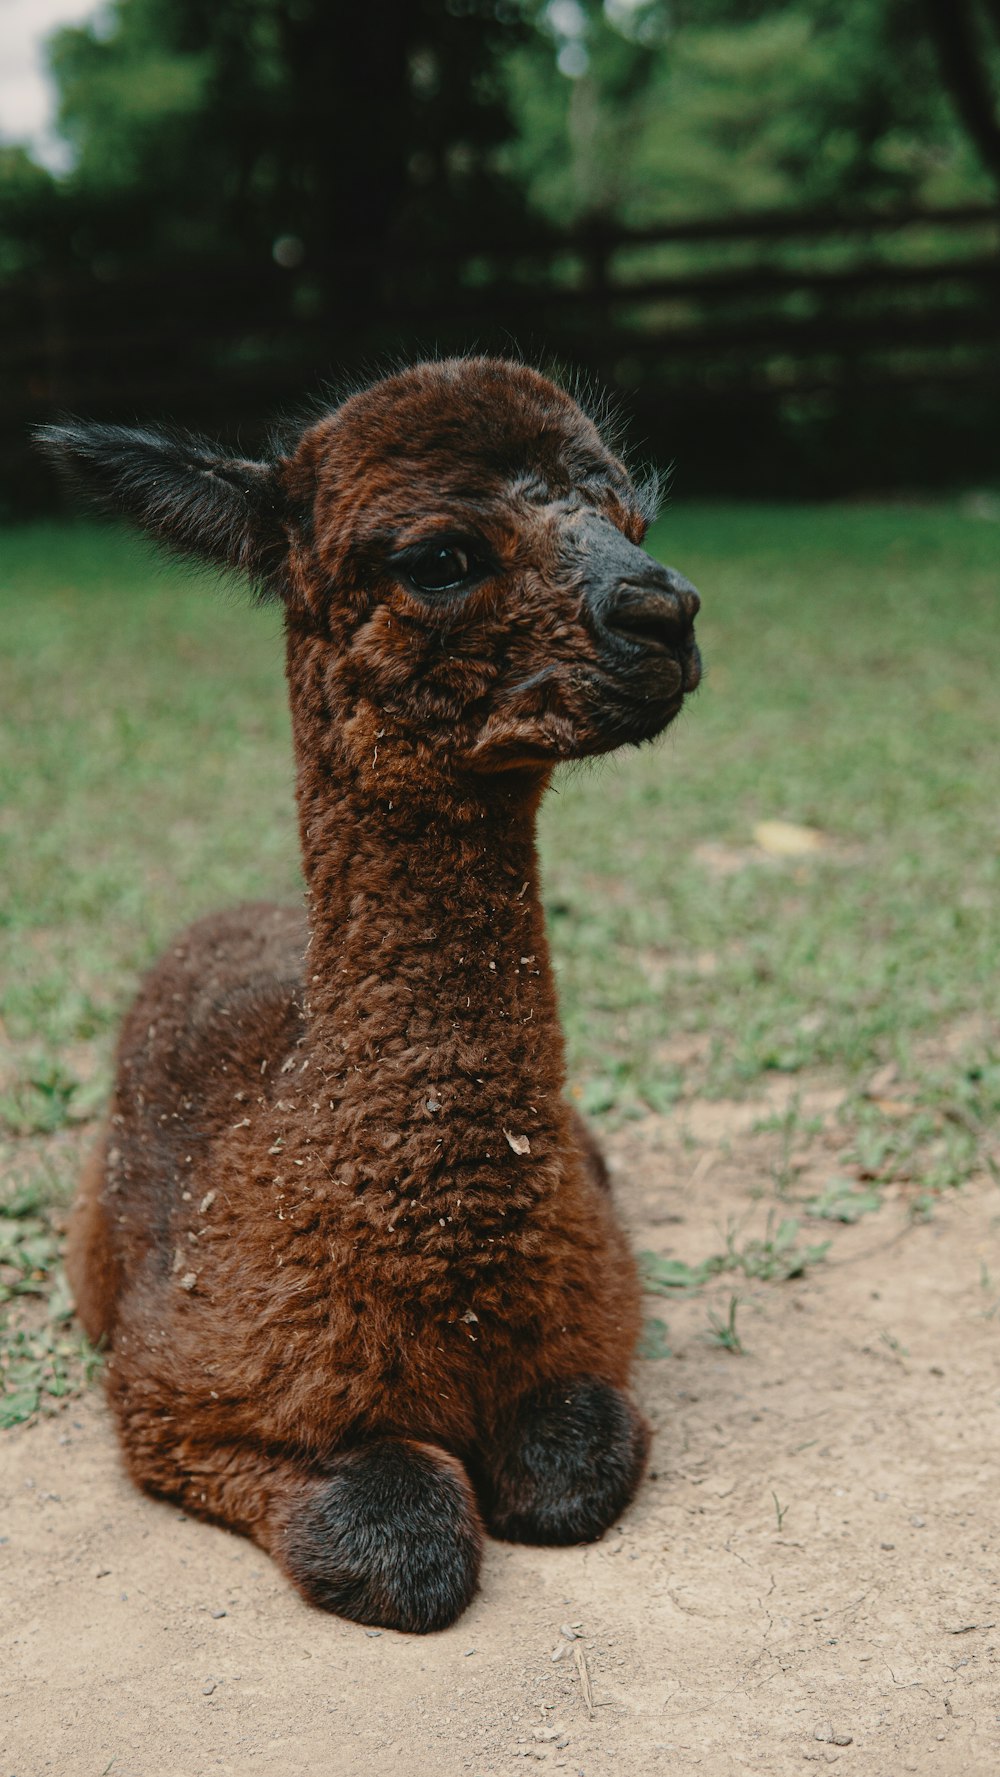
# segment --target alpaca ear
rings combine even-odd
[[[245,575],[263,595],[276,591],[288,545],[286,500],[276,464],[226,456],[218,447],[188,434],[75,421],[38,427],[35,440],[75,491],[91,498],[106,511],[124,515],[169,549],[205,560]]]

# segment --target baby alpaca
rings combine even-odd
[[[291,452],[267,463],[237,459],[179,435],[76,423],[46,428],[41,442],[79,484],[169,546],[236,570],[284,608],[307,912],[256,904],[203,920],[182,934],[147,978],[124,1027],[109,1123],[76,1207],[68,1263],[83,1326],[107,1347],[107,1385],[128,1467],[139,1486],[255,1539],[313,1604],[366,1623],[424,1632],[450,1624],[474,1595],[484,1535],[553,1545],[600,1538],[633,1496],[645,1461],[648,1429],[626,1390],[639,1324],[639,1289],[596,1146],[565,1101],[563,1049],[542,916],[534,835],[537,808],[555,765],[646,740],[665,728],[699,680],[694,588],[641,550],[648,514],[624,467],[569,395],[521,363],[473,357],[422,364],[381,380],[308,426]]]

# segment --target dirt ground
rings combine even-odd
[[[982,1178],[914,1225],[902,1194],[853,1226],[809,1226],[807,1240],[831,1236],[829,1256],[799,1279],[778,1283],[719,1277],[704,1291],[648,1304],[669,1326],[670,1354],[639,1364],[638,1390],[656,1428],[652,1470],[627,1518],[597,1546],[551,1551],[488,1545],[479,1598],[451,1631],[425,1639],[369,1631],[309,1610],[253,1547],[141,1497],[124,1480],[99,1393],[5,1435],[0,1451],[2,1626],[0,1777],[358,1776],[387,1766],[411,1777],[491,1776],[541,1768],[579,1774],[794,1772],[836,1764],[846,1773],[992,1777],[1000,1767],[1000,1517],[998,1513],[1000,1190]],[[609,1140],[620,1197],[638,1246],[694,1263],[724,1249],[726,1228],[760,1235],[774,1206],[773,1138],[754,1130],[762,1105],[717,1107],[629,1126]],[[709,1308],[724,1326],[734,1292],[743,1354],[728,1352],[709,1332]],[[807,1157],[798,1188],[831,1171],[822,1136]],[[831,1119],[835,1095],[818,1091],[802,1107]]]

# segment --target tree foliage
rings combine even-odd
[[[59,126],[73,154],[70,176],[54,181],[14,149],[0,157],[0,268],[63,259],[231,251],[268,254],[280,239],[288,252],[320,257],[453,240],[524,224],[524,207],[561,224],[586,216],[647,222],[676,215],[867,201],[941,201],[989,194],[991,175],[1000,183],[1000,0],[694,0],[364,0],[115,0],[96,22],[56,32],[49,52],[60,97]]]
[[[859,475],[858,432],[879,475],[905,408],[912,457],[947,436],[992,450],[997,338],[989,224],[911,231],[815,227],[819,213],[973,205],[1000,189],[1000,0],[266,0],[111,0],[91,24],[60,30],[50,44],[69,170],[53,177],[17,147],[0,148],[0,271],[6,331],[0,483],[30,485],[24,442],[30,424],[54,410],[165,412],[203,429],[254,428],[291,392],[381,353],[519,342],[582,363],[625,391],[650,438],[669,420],[702,444],[705,481],[719,479],[718,433],[703,416],[725,398],[727,449],[744,489],[751,459],[769,487],[801,469],[825,487],[832,461],[846,486]],[[745,227],[746,238],[612,246],[616,223],[640,229],[691,217],[729,219],[775,209],[808,213],[807,246],[778,223]]]
[[[502,213],[515,205],[512,188],[496,167],[495,150],[511,131],[500,74],[503,54],[515,46],[524,27],[514,0],[293,0],[115,0],[109,16],[56,33],[49,54],[60,97],[59,127],[73,150],[73,170],[59,188],[64,209],[73,214],[72,249],[85,257],[126,252],[132,257],[169,251],[270,253],[275,240],[296,241],[298,253],[325,257],[412,238],[447,240],[487,206]]]
[[[536,33],[509,57],[508,77],[518,132],[506,154],[537,207],[551,217],[614,216],[644,224],[665,217],[786,205],[825,207],[851,203],[938,202],[989,196],[989,165],[955,96],[933,24],[936,7],[972,6],[972,0],[908,0],[679,0],[675,7],[594,0],[556,0],[536,11]],[[979,89],[1000,93],[1000,33],[991,43],[986,10],[1000,22],[998,0],[983,0],[982,29],[976,37]],[[567,74],[553,81],[553,51]]]

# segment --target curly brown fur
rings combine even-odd
[[[472,358],[417,366],[376,383],[311,425],[291,452],[270,465],[225,465],[208,446],[77,425],[45,439],[109,503],[136,515],[160,540],[257,575],[283,599],[308,915],[260,905],[205,920],[181,935],[147,979],[124,1027],[108,1133],[83,1185],[68,1262],[86,1328],[108,1340],[107,1382],[129,1468],[139,1485],[256,1538],[314,1603],[366,1621],[425,1631],[452,1621],[474,1591],[483,1520],[498,1535],[554,1543],[599,1537],[633,1496],[648,1434],[626,1391],[639,1324],[639,1287],[596,1146],[565,1103],[563,1050],[540,901],[533,827],[553,766],[659,733],[698,681],[694,589],[640,550],[646,520],[627,472],[569,396],[523,364]]]

